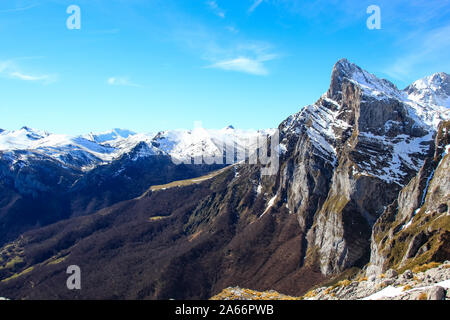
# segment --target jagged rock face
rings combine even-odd
[[[450,218],[449,214],[450,196],[450,160],[448,153],[450,138],[450,122],[446,121],[439,126],[435,142],[434,153],[430,155],[416,176],[403,188],[395,202],[387,208],[375,225],[373,231],[371,247],[371,257],[368,269],[368,274],[378,274],[391,267],[402,269],[430,261],[443,261],[450,258]]]
[[[334,67],[329,90],[313,105],[305,107],[301,112],[289,118],[280,125],[282,149],[287,150],[282,158],[280,189],[281,194],[286,194],[288,207],[297,214],[301,226],[308,235],[309,258],[318,261],[324,274],[336,273],[350,266],[361,265],[368,261],[371,230],[373,224],[383,211],[396,197],[400,189],[412,178],[423,163],[432,142],[434,129],[412,117],[410,107],[403,102],[403,96],[392,83],[377,78],[345,60],[341,60]]]

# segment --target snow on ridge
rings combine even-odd
[[[114,141],[120,139],[124,139],[137,134],[134,132],[126,129],[122,129],[116,128],[109,131],[98,133],[89,133],[88,135],[84,135],[83,137],[89,140],[99,143],[104,143],[110,141]]]
[[[362,89],[364,93],[377,99],[383,100],[387,98],[400,98],[401,94],[395,85],[391,82],[385,79],[381,79],[372,74],[346,59],[341,59],[336,63],[334,67],[333,72],[337,72],[346,78],[350,81],[357,85]]]
[[[212,129],[196,128],[192,130],[174,130],[161,132],[156,135],[153,141],[160,149],[178,160],[182,160],[199,157],[218,157],[222,158],[224,149],[244,154],[245,149],[252,150],[256,148],[259,138],[275,133],[275,129],[259,130],[258,131],[252,130],[235,129],[229,126],[223,129],[216,130]]]
[[[444,108],[450,108],[450,77],[448,74],[441,72],[425,77],[414,82],[404,90],[410,100],[416,102],[416,103],[433,105]]]
[[[416,81],[412,84],[403,90],[399,90],[394,84],[385,79],[381,79],[343,58],[336,64],[335,68],[339,69],[347,79],[361,88],[364,94],[378,100],[395,99],[403,103],[407,106],[411,117],[426,126],[436,129],[440,121],[450,119],[450,76],[445,73],[437,73]]]
[[[55,159],[64,165],[75,166],[85,171],[91,170],[98,165],[108,163],[119,158],[123,155],[131,152],[141,143],[145,143],[147,147],[142,146],[136,151],[132,160],[158,154],[167,154],[175,158],[183,160],[187,157],[216,156],[222,156],[223,146],[234,147],[236,144],[237,149],[242,152],[245,147],[250,148],[256,147],[257,138],[275,133],[275,129],[259,130],[247,130],[235,129],[231,126],[218,130],[214,130],[199,128],[192,130],[174,130],[157,133],[135,133],[128,130],[116,129],[98,134],[92,133],[75,137],[62,134],[51,134],[25,127],[15,131],[0,131],[0,151],[4,159],[18,157],[31,159],[45,156]]]
[[[370,162],[365,161],[359,164],[358,172],[365,175],[377,176],[389,183],[402,184],[408,170],[419,170],[423,163],[416,155],[427,153],[429,146],[429,142],[433,140],[433,135],[440,121],[449,118],[449,109],[446,114],[436,105],[428,105],[410,100],[405,92],[398,90],[396,86],[387,80],[377,78],[376,76],[343,59],[336,64],[333,73],[341,79],[345,78],[357,85],[362,89],[364,95],[369,96],[378,100],[393,99],[397,100],[405,106],[410,116],[418,126],[422,127],[428,134],[421,137],[412,137],[404,135],[393,137],[374,135],[369,132],[359,132],[360,139],[376,140],[376,144],[384,146],[391,151],[387,154],[372,154],[368,149]],[[318,156],[323,156],[330,161],[336,158],[336,133],[348,128],[349,124],[339,118],[340,112],[342,112],[340,104],[332,99],[325,93],[315,104],[306,106],[299,112],[287,118],[282,124],[282,133],[291,132],[298,134],[304,130],[319,152]],[[391,127],[396,125],[395,121],[389,121],[385,123],[386,132]]]
[[[132,161],[136,161],[139,159],[157,155],[165,154],[163,152],[157,148],[144,142],[140,142],[140,143],[137,148],[136,147],[134,151],[133,149],[133,156],[131,159]]]
[[[417,158],[413,161],[412,156],[416,154],[423,154],[427,152],[429,147],[428,142],[432,141],[434,132],[430,131],[422,137],[412,137],[405,135],[399,135],[393,138],[375,135],[369,132],[360,132],[359,137],[364,140],[374,140],[378,143],[383,145],[386,150],[392,151],[384,155],[371,155],[370,163],[360,163],[360,173],[362,174],[375,176],[389,183],[396,183],[403,186],[402,179],[407,173],[401,168],[407,167],[413,170],[418,171],[425,161]],[[383,163],[380,170],[378,163]]]

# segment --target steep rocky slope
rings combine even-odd
[[[228,288],[212,299],[311,299],[315,300],[340,299],[399,299],[403,300],[428,299],[435,300],[450,299],[450,262],[445,260],[450,259],[450,216],[448,208],[450,197],[449,152],[450,132],[449,121],[443,121],[439,126],[433,147],[434,153],[430,154],[417,174],[400,192],[397,198],[385,210],[373,227],[370,262],[362,269],[351,269],[329,281],[333,285],[322,285],[310,291],[302,297],[292,297],[272,292],[263,293],[241,288]]]
[[[388,207],[374,226],[371,247],[372,245],[370,264],[368,270],[368,274],[379,274],[390,268],[404,270],[418,264],[430,261],[442,261],[450,257],[450,214],[449,210],[450,200],[450,162],[448,154],[450,143],[450,121],[445,121],[439,126],[435,142],[434,154],[425,163],[418,173],[400,193],[397,199]]]
[[[333,69],[330,88],[315,104],[307,107],[281,124],[282,145],[286,151],[281,158],[282,162],[277,193],[282,201],[286,201],[291,212],[297,216],[301,227],[307,235],[305,241],[308,245],[307,263],[318,263],[323,274],[332,274],[353,266],[363,266],[369,259],[369,246],[372,226],[388,205],[392,203],[403,186],[413,177],[423,164],[428,153],[432,152],[433,137],[436,129],[433,125],[442,115],[438,110],[438,106],[422,105],[408,99],[406,94],[396,89],[392,83],[377,78],[344,59],[338,62]]]

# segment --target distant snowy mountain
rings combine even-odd
[[[12,165],[17,164],[19,160],[21,165],[25,164],[27,158],[42,159],[48,157],[70,167],[88,171],[101,164],[109,163],[125,154],[130,153],[136,146],[141,145],[142,152],[136,155],[140,157],[161,154],[169,155],[175,159],[181,161],[188,159],[216,156],[222,156],[222,152],[227,148],[243,151],[245,147],[250,149],[256,146],[256,141],[259,136],[270,134],[274,130],[238,130],[230,126],[220,130],[214,130],[199,128],[192,130],[177,130],[165,131],[157,133],[136,133],[128,130],[118,129],[97,134],[93,133],[74,137],[68,135],[54,134],[24,127],[19,130],[0,132],[0,153],[5,159],[9,159]]]
[[[79,168],[85,170],[103,162],[110,161],[119,155],[119,150],[107,144],[102,144],[85,138],[81,136],[73,137],[68,135],[52,134],[43,131],[31,129],[26,126],[18,130],[0,132],[0,152],[6,157],[13,160],[13,164],[19,160],[26,161],[27,158],[43,159],[47,157],[58,161],[67,166]]]
[[[404,101],[416,111],[418,116],[426,123],[432,125],[435,129],[439,125],[440,121],[450,119],[450,75],[440,72],[416,81],[401,92],[408,97]]]
[[[96,134],[95,133],[91,133],[85,136],[86,139],[99,143],[103,143],[120,139],[124,139],[129,138],[127,137],[137,134],[134,132],[129,130],[116,128],[110,131]]]
[[[244,153],[245,149],[253,151],[256,147],[258,137],[266,136],[273,134],[274,129],[260,130],[245,130],[235,129],[231,126],[218,130],[199,128],[186,131],[180,130],[164,131],[157,134],[152,141],[153,145],[159,148],[177,160],[182,161],[193,158],[204,157],[223,157],[223,150],[230,150],[235,154],[239,152]],[[230,158],[229,162],[234,162],[234,158]]]
[[[441,107],[450,108],[450,75],[446,73],[442,72],[440,73],[436,73],[432,75],[416,81],[404,90],[407,93],[410,100],[415,101],[422,104],[426,104],[434,106]]]

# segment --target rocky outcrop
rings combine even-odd
[[[418,267],[413,271],[407,270],[399,275],[391,269],[385,273],[378,276],[365,277],[359,276],[351,280],[346,280],[338,282],[332,286],[317,288],[307,293],[304,298],[311,300],[416,300],[450,300],[450,260],[441,264],[435,263]]]
[[[450,204],[450,177],[448,173],[450,168],[450,160],[448,154],[450,138],[450,121],[440,123],[435,141],[434,153],[427,159],[417,175],[403,188],[398,197],[385,211],[375,225],[373,229],[371,248],[371,257],[368,269],[368,274],[379,274],[390,268],[405,269],[419,263],[425,263],[431,261],[444,261],[450,257],[450,216],[448,208]]]
[[[236,287],[223,289],[224,290],[210,299],[215,300],[450,300],[450,260],[439,265],[435,263],[422,266],[415,271],[407,270],[400,275],[391,269],[377,277],[373,276],[368,278],[361,275],[356,276],[350,280],[347,279],[338,281],[334,280],[335,283],[327,286],[321,286],[314,289],[299,297],[284,295],[272,290],[263,292]]]

